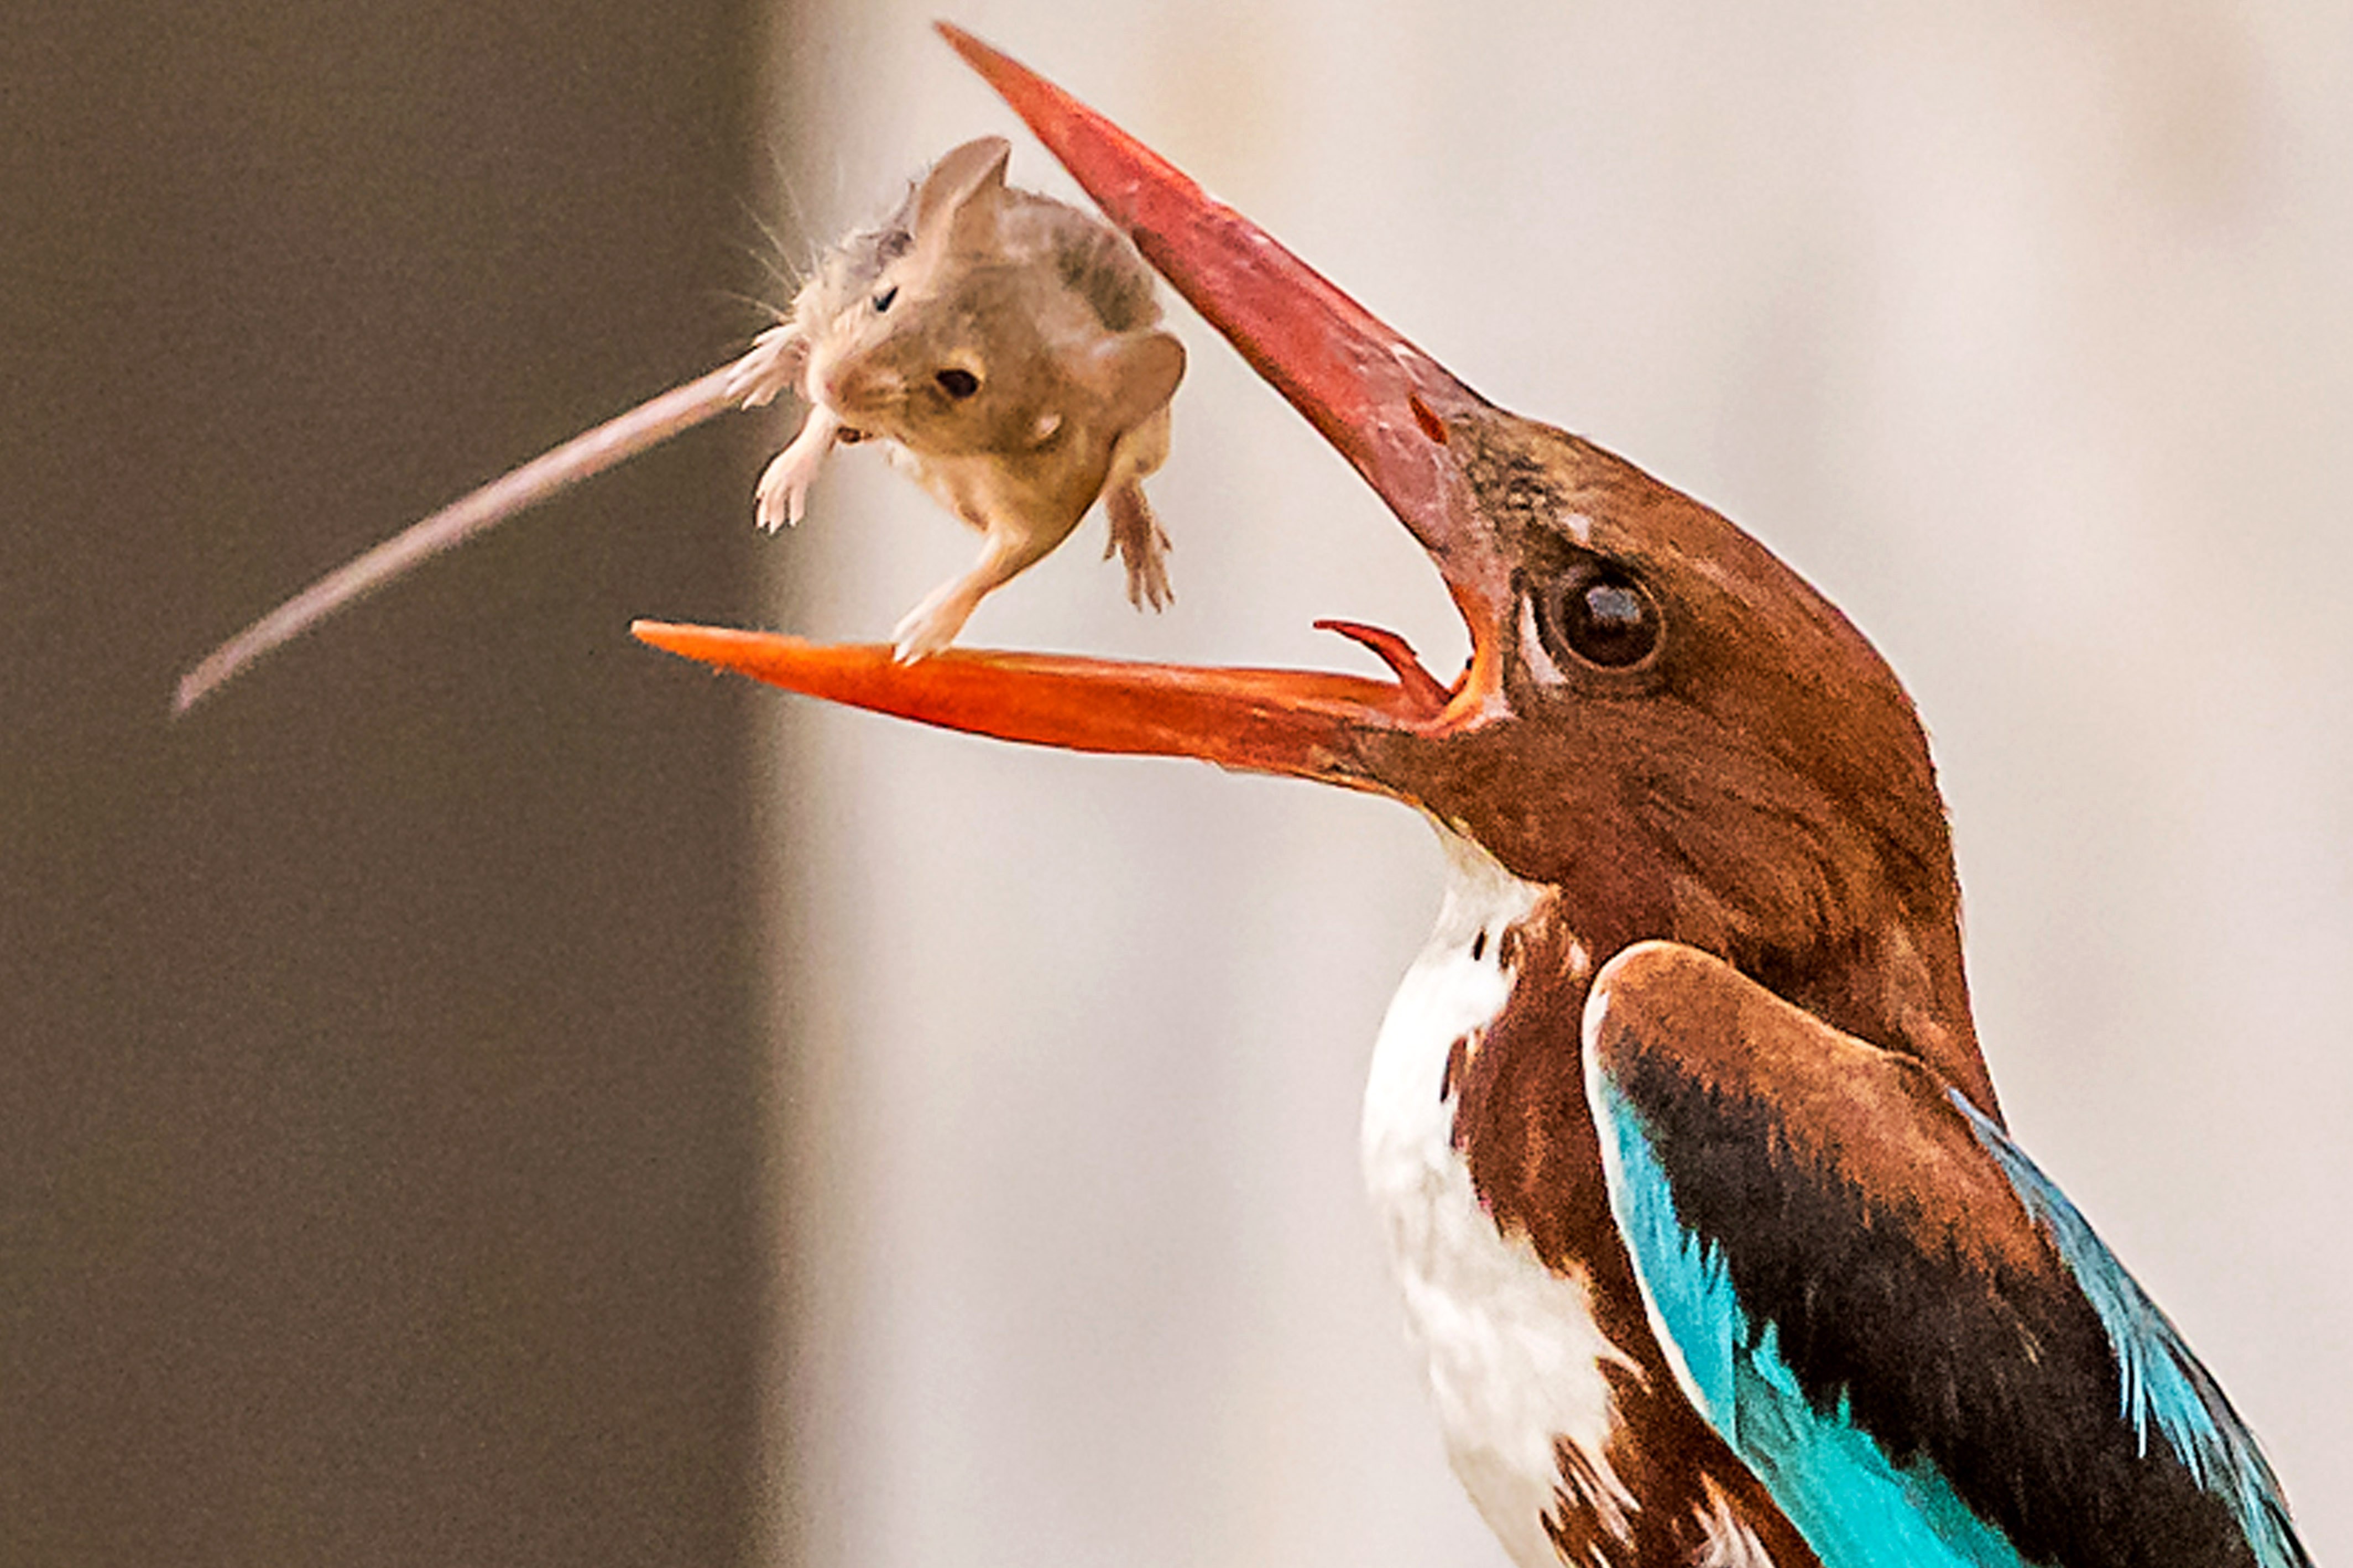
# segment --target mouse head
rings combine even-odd
[[[954,149],[928,172],[889,223],[839,252],[809,331],[808,394],[861,433],[892,438],[923,454],[1015,450],[1051,436],[1055,411],[1041,406],[1040,392],[1052,383],[1053,355],[1047,338],[1062,289],[1049,260],[1008,254],[999,221],[1010,199],[1005,180],[1010,143],[989,136]]]

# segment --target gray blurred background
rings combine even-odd
[[[970,543],[868,453],[843,454],[797,534],[758,542],[748,490],[787,416],[704,430],[417,577],[168,730],[160,716],[175,669],[310,576],[468,486],[733,352],[756,322],[768,225],[795,263],[955,140],[1006,131],[1020,182],[1070,189],[906,5],[698,0],[351,6],[27,6],[0,22],[0,323],[10,396],[0,463],[0,1563],[114,1563],[1499,1564],[1443,1466],[1356,1186],[1356,1101],[1380,1009],[1435,910],[1438,858],[1418,821],[1387,805],[1176,763],[1059,758],[798,707],[629,646],[638,613],[877,637]],[[1954,810],[1982,1033],[2014,1125],[2179,1321],[2263,1436],[2321,1561],[2353,1554],[2353,1281],[2341,1240],[2352,1213],[2353,619],[2342,611],[2353,475],[2353,15],[2341,5],[1883,6],[1071,6],[1003,0],[955,12],[1172,155],[1500,402],[1587,432],[1738,519],[1833,595],[1889,655],[1925,710]],[[1315,616],[1395,625],[1445,669],[1462,644],[1432,574],[1336,460],[1181,310],[1193,363],[1156,500],[1176,541],[1175,609],[1139,619],[1086,537],[983,607],[966,640],[1170,658],[1361,666]]]

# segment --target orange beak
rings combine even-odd
[[[788,637],[640,622],[633,633],[649,644],[806,694],[944,727],[1071,750],[1194,757],[1238,769],[1299,775],[1372,790],[1385,787],[1366,765],[1363,741],[1377,733],[1435,736],[1472,726],[1498,713],[1500,619],[1510,601],[1509,573],[1448,445],[1451,422],[1489,411],[1485,401],[1250,222],[1092,109],[957,28],[939,25],[947,40],[999,92],[1155,268],[1341,452],[1432,556],[1471,631],[1470,666],[1451,687],[1436,680],[1396,634],[1343,622],[1318,623],[1366,646],[1391,668],[1391,681],[1307,671],[1197,668],[952,648],[909,665],[895,663],[886,645],[820,645]]]

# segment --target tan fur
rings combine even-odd
[[[1100,498],[1110,522],[1110,549],[1123,557],[1132,602],[1159,609],[1171,598],[1164,560],[1168,545],[1140,488],[1168,453],[1170,401],[1186,367],[1182,344],[1161,329],[1151,273],[1122,235],[1071,205],[1005,184],[1008,143],[987,137],[953,150],[930,171],[885,226],[845,238],[799,294],[789,321],[770,331],[738,370],[738,394],[748,407],[793,387],[811,405],[804,429],[761,479],[759,520],[770,529],[802,516],[807,490],[835,445],[876,440],[944,508],[984,535],[976,564],[925,597],[895,628],[898,658],[911,661],[949,645],[982,598],[1058,546]]]

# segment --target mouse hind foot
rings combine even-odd
[[[1166,566],[1171,542],[1160,526],[1138,482],[1131,481],[1113,487],[1103,498],[1110,532],[1103,558],[1118,554],[1125,569],[1129,601],[1140,610],[1147,606],[1157,613],[1175,598]]]

